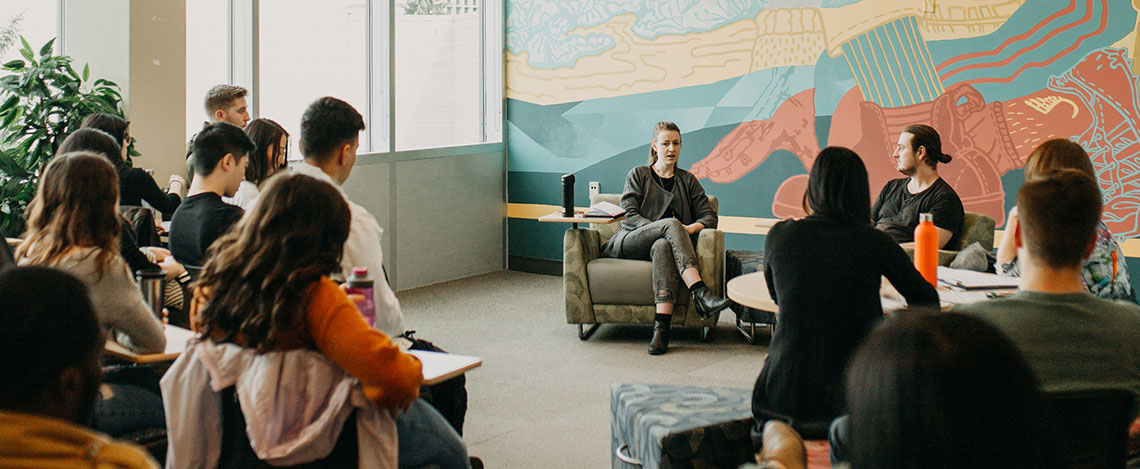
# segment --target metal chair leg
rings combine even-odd
[[[700,338],[702,342],[708,343],[710,340],[710,336],[712,328],[708,326],[703,326],[701,332]]]
[[[750,321],[750,330],[746,330],[742,325],[742,321],[738,316],[736,319],[736,329],[745,337],[749,344],[754,345],[756,336],[755,331],[755,323]]]
[[[595,324],[591,325],[588,329],[584,329],[584,324],[578,324],[578,338],[584,341],[588,339],[598,328],[601,324]]]

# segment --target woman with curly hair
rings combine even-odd
[[[211,245],[209,259],[195,287],[195,298],[191,308],[191,320],[205,341],[234,344],[262,355],[279,351],[314,350],[361,383],[365,396],[377,407],[401,411],[396,420],[401,467],[466,467],[468,461],[463,442],[438,413],[417,396],[422,377],[420,360],[403,352],[383,333],[368,326],[354,304],[328,274],[339,271],[343,245],[349,234],[350,210],[335,186],[301,174],[281,174],[268,180],[260,201],[235,228]],[[252,420],[265,415],[256,412],[246,418]],[[274,382],[259,385],[274,387]]]

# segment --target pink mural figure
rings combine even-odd
[[[1088,150],[1104,195],[1104,221],[1119,239],[1140,236],[1140,95],[1136,79],[1124,49],[1102,49],[1088,54],[1066,73],[1051,78],[1045,89],[1007,101],[986,103],[978,91],[968,84],[956,84],[932,102],[888,109],[864,100],[859,88],[853,88],[842,98],[833,115],[828,144],[850,147],[863,157],[868,169],[873,198],[888,180],[900,177],[889,155],[900,130],[912,123],[928,123],[940,132],[945,152],[955,157],[951,163],[940,166],[940,175],[958,190],[966,210],[988,214],[1003,225],[1005,194],[1000,177],[1010,170],[1022,167],[1025,158],[1037,144],[1052,138],[1072,138]],[[733,182],[758,166],[776,149],[794,152],[806,168],[810,168],[817,152],[811,89],[788,99],[768,120],[744,122],[722,139],[709,155],[692,166],[694,175],[719,183]],[[771,211],[780,218],[804,216],[801,203],[807,175],[789,177],[778,187]]]
[[[901,107],[889,108],[865,101],[858,88],[853,88],[842,98],[833,115],[828,144],[850,147],[863,157],[869,174],[873,198],[889,179],[901,178],[889,156],[898,135],[906,125],[925,122],[940,132],[944,151],[956,159],[939,168],[941,176],[959,192],[966,210],[988,214],[1000,225],[1004,223],[1005,196],[1000,177],[1008,171],[1022,166],[1024,157],[1038,142],[1059,136],[1066,137],[1084,132],[1092,122],[1088,112],[1069,113],[1077,108],[1059,105],[1072,100],[1059,100],[1055,90],[1045,90],[1008,101],[986,103],[980,93],[970,85],[958,84],[949,88],[934,101]],[[814,129],[814,110],[811,105],[809,89],[779,107],[770,120],[744,122],[721,140],[708,156],[694,164],[691,170],[696,176],[720,183],[734,182],[764,161],[772,151],[782,149],[794,152],[808,169],[818,152]],[[806,174],[786,179],[778,188],[772,208],[774,215],[782,218],[803,216],[801,204]],[[805,126],[798,130],[788,128],[797,123]]]
[[[1140,104],[1137,92],[1137,78],[1132,72],[1132,65],[1122,49],[1104,49],[1089,54],[1065,74],[1049,79],[1049,88],[1070,94],[1081,103],[1082,112],[1092,121],[1079,132],[1073,134],[1089,154],[1097,174],[1104,200],[1103,219],[1111,232],[1119,239],[1140,235],[1140,156],[1140,119]]]

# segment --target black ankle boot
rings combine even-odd
[[[667,350],[668,346],[670,325],[660,321],[655,321],[654,324],[653,335],[649,345],[648,352],[651,355],[657,355],[664,354]]]
[[[693,295],[693,302],[697,313],[702,319],[706,319],[723,310],[731,304],[730,300],[715,295],[704,284],[694,285],[691,291]]]

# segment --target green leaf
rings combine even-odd
[[[40,57],[47,57],[50,55],[55,38],[50,39],[40,50]]]
[[[29,201],[33,198],[44,163],[50,160],[65,136],[78,127],[82,117],[90,113],[100,111],[122,115],[122,98],[117,83],[98,78],[89,91],[84,91],[82,84],[91,79],[90,66],[85,64],[81,74],[75,71],[72,58],[62,55],[51,55],[54,41],[49,41],[40,51],[40,62],[36,62],[26,39],[20,38],[24,47],[20,54],[27,60],[14,60],[2,65],[9,72],[0,77],[0,190],[0,231],[18,236],[24,228],[23,216]]]
[[[0,112],[6,112],[15,110],[15,106],[19,103],[19,96],[15,95],[12,95],[0,105]],[[4,127],[8,127],[5,124]]]
[[[4,119],[2,125],[3,128],[8,128],[15,120],[19,115],[19,113],[14,112],[7,114]]]

